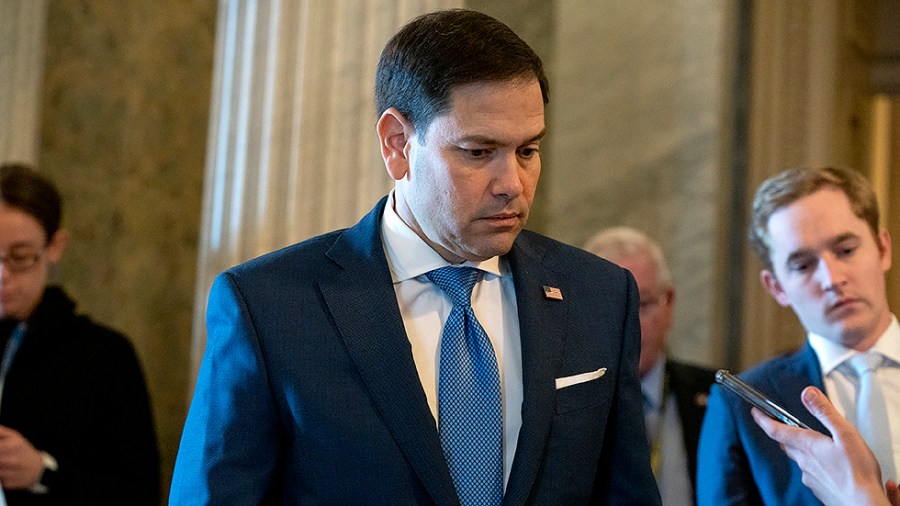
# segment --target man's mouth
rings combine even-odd
[[[520,213],[509,213],[505,212],[503,213],[499,213],[482,218],[481,219],[496,226],[514,226],[518,224],[520,220]]]
[[[843,298],[832,304],[828,307],[827,312],[829,314],[842,311],[854,305],[860,301],[856,298]]]

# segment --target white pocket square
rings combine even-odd
[[[604,367],[597,370],[566,377],[558,378],[555,381],[556,385],[556,389],[560,389],[582,383],[597,379],[603,376],[608,369]]]

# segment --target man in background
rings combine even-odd
[[[635,278],[640,296],[641,350],[639,364],[647,436],[651,446],[651,462],[664,504],[676,506],[695,504],[694,489],[697,445],[710,387],[716,375],[713,370],[674,361],[666,357],[666,345],[674,314],[675,294],[671,273],[659,244],[642,232],[628,227],[615,227],[600,231],[585,244],[586,250],[629,270]]]
[[[748,240],[763,265],[759,279],[778,304],[792,309],[807,332],[807,343],[799,351],[774,358],[740,375],[743,379],[814,429],[828,434],[822,423],[805,409],[800,394],[809,384],[824,392],[838,411],[857,427],[880,462],[883,480],[896,479],[897,444],[900,440],[900,326],[888,307],[885,275],[891,264],[891,241],[888,232],[880,225],[878,205],[872,188],[861,174],[851,170],[825,167],[789,169],[763,182],[754,197]],[[701,435],[698,466],[699,499],[700,505],[760,504],[820,505],[812,491],[803,483],[801,468],[753,420],[749,406],[736,396],[714,386]]]

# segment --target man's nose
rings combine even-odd
[[[500,158],[497,162],[493,192],[496,195],[503,195],[511,199],[519,196],[523,192],[522,175],[522,171],[525,170],[516,152],[513,152]]]
[[[817,274],[821,287],[826,291],[839,291],[847,280],[842,263],[837,259],[830,256],[823,256],[819,261],[817,268]]]

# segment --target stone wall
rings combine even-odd
[[[735,8],[733,3],[714,0],[684,0],[662,3],[646,0],[517,2],[514,9],[508,3],[469,0],[466,5],[496,15],[520,33],[543,57],[550,81],[551,101],[547,110],[548,135],[542,147],[543,171],[530,228],[580,247],[599,228],[625,224],[643,230],[662,244],[677,285],[676,316],[670,344],[673,355],[691,362],[716,364],[718,358],[711,347],[716,295],[721,288],[716,280],[720,196],[719,189],[720,174],[731,169],[722,165],[729,127],[725,124],[730,98],[729,77],[734,53],[728,31]]]
[[[156,0],[152,2],[123,2],[116,0],[48,2],[47,39],[39,169],[57,182],[64,199],[64,225],[71,233],[70,247],[55,277],[79,303],[80,310],[131,337],[143,364],[154,406],[162,459],[163,484],[167,489],[185,414],[193,295],[214,41],[216,1]]]

